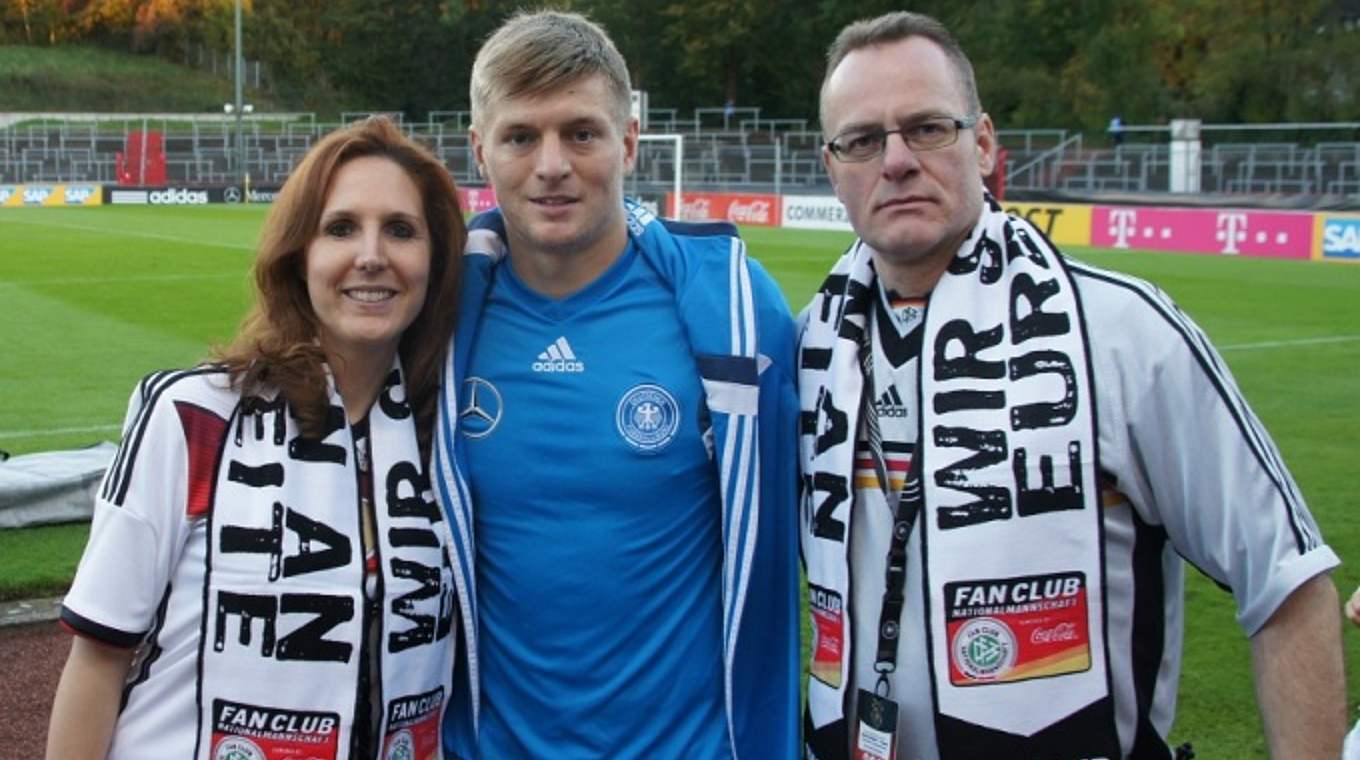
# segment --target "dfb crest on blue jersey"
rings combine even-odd
[[[639,451],[645,453],[656,453],[669,444],[678,430],[680,415],[678,403],[670,392],[658,385],[646,383],[634,386],[623,395],[616,410],[616,422],[618,430],[626,442]]]

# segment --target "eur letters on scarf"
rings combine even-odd
[[[926,639],[939,757],[1113,758],[1119,755],[1109,685],[1095,415],[1087,340],[1079,298],[1059,253],[1026,221],[1008,216],[988,197],[980,218],[928,300],[917,395],[921,402],[915,470],[921,474],[924,503],[919,519],[923,576],[906,582],[921,584],[925,610],[907,608],[903,628]],[[810,758],[844,757],[849,689],[873,685],[851,683],[852,646],[875,647],[876,641],[851,641],[849,562],[855,448],[865,390],[857,349],[876,291],[869,247],[858,240],[840,259],[808,308],[800,357],[800,392],[804,423],[799,447],[804,473],[803,539],[815,634],[805,727]],[[919,669],[919,664],[899,662],[898,669]]]
[[[379,646],[383,704],[378,746],[350,753],[355,714],[365,634],[364,568],[354,446],[341,402],[333,387],[325,434],[319,441],[301,438],[282,398],[243,397],[228,419],[190,403],[175,402],[190,445],[191,498],[210,498],[208,563],[200,663],[198,757],[224,757],[253,747],[265,757],[349,758],[363,756],[430,756],[438,751],[439,723],[450,691],[454,645],[450,636],[456,611],[448,549],[452,539],[421,468],[412,413],[406,401],[399,366],[395,366],[369,415],[382,608]],[[221,446],[219,460],[205,469],[207,451],[192,444],[196,435]],[[216,482],[202,483],[204,472]]]

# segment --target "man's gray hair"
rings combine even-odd
[[[482,46],[473,64],[470,91],[473,125],[480,126],[498,100],[549,93],[596,74],[603,75],[614,100],[619,124],[626,124],[630,114],[631,83],[626,64],[604,29],[582,15],[553,11],[521,12],[504,23]]]
[[[819,116],[824,132],[827,127],[827,115],[825,111],[825,100],[827,85],[836,68],[850,53],[863,48],[891,43],[914,37],[919,37],[932,41],[942,49],[952,64],[970,115],[979,115],[982,110],[972,65],[967,56],[945,26],[933,17],[908,11],[898,11],[854,22],[843,29],[828,49],[826,69],[819,96],[820,109]]]

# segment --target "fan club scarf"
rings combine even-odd
[[[456,611],[447,549],[452,536],[430,494],[398,365],[369,413],[377,548],[380,561],[379,597],[391,602],[381,607],[380,641],[365,641],[368,619],[362,590],[365,580],[355,450],[343,407],[333,384],[324,435],[318,441],[302,438],[282,398],[243,397],[228,420],[189,402],[175,402],[190,444],[190,507],[207,513],[209,546],[199,686],[200,713],[197,758],[325,758],[434,756],[438,752],[439,724],[451,685],[453,646],[449,638]],[[368,647],[380,646],[378,679],[384,703],[377,745],[350,753],[355,723],[370,718],[355,712],[362,688],[359,663]],[[195,475],[215,472],[215,483]]]
[[[1086,336],[1078,296],[1061,258],[1042,235],[1024,220],[1006,216],[989,196],[978,222],[928,299],[919,374],[918,464],[924,501],[920,519],[923,577],[911,580],[921,586],[924,610],[908,610],[904,627],[924,631],[939,753],[942,758],[985,757],[1114,758],[1119,752],[1110,697],[1094,402]],[[870,248],[859,240],[840,259],[808,308],[800,358],[800,392],[804,423],[801,445],[805,496],[803,541],[814,629],[805,736],[810,758],[843,757],[849,749],[846,719],[854,646],[875,647],[876,641],[851,641],[849,559],[855,442],[862,420],[864,381],[858,350],[876,288]]]

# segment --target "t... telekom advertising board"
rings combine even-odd
[[[727,193],[717,192],[694,192],[682,194],[683,206],[678,218],[687,221],[727,221],[737,224],[772,227],[779,226],[779,196],[770,194]],[[666,193],[666,206],[672,217],[675,204],[674,193]]]
[[[473,214],[485,211],[497,206],[497,201],[493,189],[489,187],[481,188],[463,188],[458,188],[459,202],[465,214]]]
[[[1313,213],[1260,211],[1240,209],[1220,209],[1095,206],[1092,217],[1091,244],[1099,247],[1295,259],[1307,259],[1313,256],[1314,218]]]

